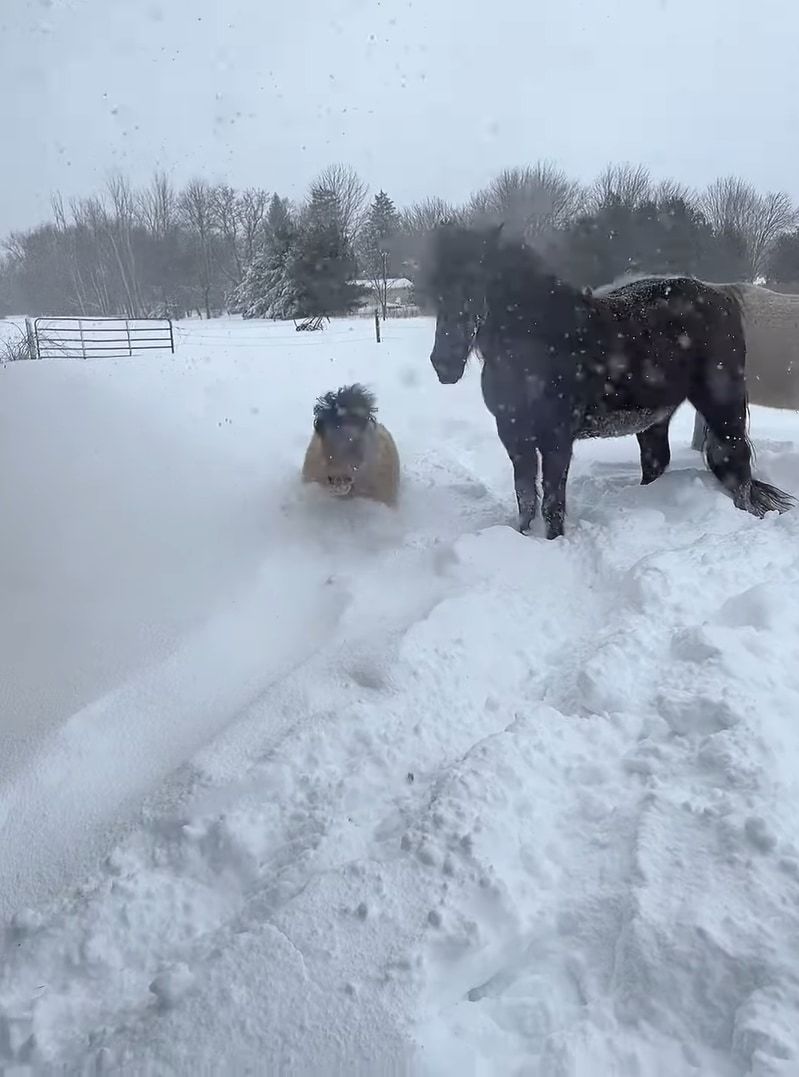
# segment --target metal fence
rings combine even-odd
[[[42,318],[33,319],[31,347],[38,359],[79,358],[121,358],[151,350],[175,350],[173,326],[171,319],[80,318],[74,317]]]
[[[418,306],[409,304],[400,306],[391,306],[387,309],[386,316],[387,319],[406,319],[424,316],[424,311]],[[345,317],[360,318],[373,318],[376,305],[373,303],[368,306],[356,309]],[[383,320],[382,313],[380,313],[381,320]]]

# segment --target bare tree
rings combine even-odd
[[[463,212],[438,196],[432,196],[413,204],[405,209],[401,215],[402,230],[407,233],[418,234],[430,231],[434,228],[444,219],[453,219],[463,216]]]
[[[567,224],[574,219],[583,205],[584,193],[579,184],[569,179],[563,171],[548,162],[539,162],[535,165],[506,169],[493,179],[486,188],[472,196],[467,211],[471,219],[502,222],[508,233],[529,238],[539,237]]]
[[[126,178],[119,174],[110,176],[107,182],[107,191],[110,201],[110,210],[104,212],[102,219],[107,241],[110,247],[124,292],[126,313],[131,317],[137,317],[144,313],[133,242],[133,231],[137,221],[137,200]]]
[[[177,192],[166,172],[155,172],[148,188],[139,193],[137,201],[139,221],[148,238],[147,251],[147,279],[149,287],[149,312],[157,311],[165,317],[186,311],[185,271],[181,263],[182,253],[185,249],[184,234],[181,229],[181,214]]]
[[[240,193],[228,185],[220,183],[212,190],[214,223],[221,239],[220,268],[234,288],[241,283],[247,266],[251,263],[263,230],[269,199],[268,191],[252,188]]]
[[[350,243],[354,244],[364,220],[367,210],[368,187],[351,167],[341,164],[333,164],[324,169],[315,180],[311,187],[330,191],[335,199],[340,217],[340,223],[346,238]]]
[[[728,176],[715,181],[701,194],[701,207],[708,221],[715,230],[719,232],[730,229],[743,231],[747,227],[757,195],[751,185],[738,177]]]
[[[625,163],[618,165],[609,165],[589,187],[587,194],[587,208],[590,213],[596,213],[611,204],[618,203],[629,208],[634,208],[653,198],[653,186],[649,172],[645,167]]]
[[[463,211],[466,218],[470,223],[475,223],[490,219],[493,211],[492,197],[488,187],[484,187],[474,192],[473,192],[465,206]]]
[[[77,236],[74,229],[69,226],[62,196],[57,191],[51,198],[51,206],[53,214],[55,231],[64,250],[73,291],[79,314],[86,314],[88,309],[87,304],[86,285],[79,255]]]
[[[799,215],[789,196],[783,192],[770,192],[762,195],[749,183],[739,177],[729,176],[718,180],[709,186],[700,199],[701,209],[717,234],[730,233],[739,235],[745,245],[751,278],[755,278],[763,271],[771,248],[779,235],[796,225]]]
[[[465,210],[454,206],[440,197],[432,196],[408,206],[401,212],[398,232],[390,241],[388,245],[392,265],[396,266],[400,275],[405,276],[416,282],[420,280],[420,274],[427,259],[427,251],[433,230],[445,219],[465,221],[469,218]]]
[[[214,280],[214,257],[213,252],[216,209],[214,191],[206,181],[197,179],[189,183],[180,196],[179,205],[181,215],[184,225],[192,236],[196,246],[196,270],[202,298],[201,302],[207,319],[211,317],[211,297]]]
[[[103,238],[101,221],[104,211],[101,200],[95,198],[71,199],[69,206],[71,219],[70,230],[73,237],[75,262],[84,286],[81,313],[91,313],[106,315],[114,313],[111,282],[112,268],[109,264]]]
[[[245,267],[251,263],[259,247],[264,234],[267,213],[270,200],[270,193],[260,188],[248,188],[240,193],[237,197],[237,212],[240,224],[241,234],[241,259]]]
[[[652,190],[652,196],[654,201],[659,204],[680,201],[691,207],[697,206],[698,198],[696,191],[679,181],[671,179],[665,179],[655,184]]]
[[[215,226],[218,230],[223,242],[224,256],[220,259],[222,271],[233,286],[238,286],[243,276],[243,267],[240,246],[240,220],[237,194],[232,187],[226,184],[218,184],[211,190],[212,206]]]
[[[137,200],[137,208],[139,221],[152,236],[159,238],[167,236],[174,228],[177,222],[177,196],[170,180],[165,172],[155,172],[149,188],[139,193]]]

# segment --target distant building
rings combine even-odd
[[[408,278],[388,278],[386,282],[386,296],[388,309],[399,309],[413,305],[413,284]],[[370,308],[376,306],[376,298],[373,281],[366,279],[357,279],[352,283],[367,290],[367,294],[362,298],[359,304],[362,308]]]

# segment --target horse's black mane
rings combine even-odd
[[[506,307],[512,318],[537,313],[545,301],[547,318],[541,320],[550,325],[558,321],[557,308],[561,305],[570,312],[585,305],[586,298],[580,290],[555,275],[547,266],[541,254],[526,240],[518,236],[506,235],[501,226],[480,228],[447,220],[436,231],[428,276],[430,291],[445,293],[451,282],[465,280],[472,291],[488,284],[495,309]]]
[[[365,426],[376,420],[377,404],[375,395],[360,383],[354,383],[326,393],[317,399],[314,409],[314,426],[317,432],[327,426],[339,426],[347,422]]]
[[[546,264],[541,254],[524,239],[514,240],[502,239],[495,256],[502,270],[504,288],[509,298],[517,299],[522,308],[538,307],[542,298],[546,305],[546,323],[556,319],[558,308],[565,302],[567,310],[574,311],[590,305],[589,299],[579,289],[556,275]]]

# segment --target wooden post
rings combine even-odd
[[[382,251],[382,271],[381,294],[382,316],[384,320],[387,316],[387,293],[388,271],[388,251]]]
[[[132,357],[132,347],[130,331],[129,320],[126,319],[125,325],[126,331],[128,348],[129,352],[129,356]]]
[[[25,325],[28,351],[30,360],[34,360],[38,358],[38,351],[34,329],[32,320],[27,316],[25,319]]]
[[[81,319],[78,320],[80,339],[82,357],[85,361],[86,357],[85,339],[82,321]]]
[[[381,342],[380,320],[378,310],[376,307],[375,312],[375,326],[376,338],[377,344]]]

